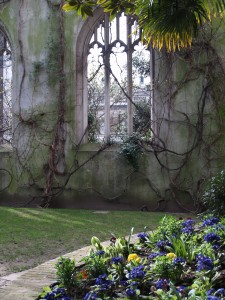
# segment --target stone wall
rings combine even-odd
[[[56,207],[69,207],[111,209],[132,209],[182,211],[197,209],[199,197],[206,178],[224,167],[224,78],[224,32],[225,28],[223,20],[216,20],[212,30],[205,28],[192,48],[173,54],[155,53],[155,86],[153,127],[154,131],[153,138],[142,145],[144,150],[139,159],[139,169],[135,170],[124,157],[119,154],[121,146],[117,145],[80,144],[79,133],[82,116],[79,109],[83,99],[79,99],[80,80],[76,52],[79,47],[79,33],[81,36],[84,21],[74,14],[63,14],[60,9],[60,1],[41,0],[37,1],[23,0],[12,0],[0,6],[0,25],[8,37],[13,51],[13,85],[12,89],[14,136],[12,147],[0,146],[0,166],[1,182],[0,203],[7,205],[50,205]]]

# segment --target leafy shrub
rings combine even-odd
[[[159,240],[163,240],[170,236],[180,236],[181,232],[181,225],[180,225],[182,221],[180,220],[178,221],[175,217],[168,215],[163,217],[157,229],[151,233],[150,232],[149,239],[152,243],[158,242]]]
[[[217,174],[209,180],[208,184],[205,191],[202,196],[201,201],[203,205],[203,210],[207,213],[212,213],[215,215],[224,215],[225,205],[225,171],[221,171],[221,172]]]
[[[77,284],[76,279],[76,270],[75,261],[68,258],[65,258],[61,257],[57,263],[56,265],[57,273],[57,279],[60,285],[61,285],[67,289],[69,295],[73,293],[75,289]]]
[[[139,169],[138,160],[139,156],[142,154],[142,150],[140,146],[139,140],[137,136],[134,135],[129,137],[122,143],[120,153],[123,157],[124,156],[134,169],[134,170],[138,170]]]

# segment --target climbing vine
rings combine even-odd
[[[80,189],[91,189],[102,198],[108,200],[114,200],[119,199],[127,193],[132,182],[132,176],[140,176],[147,184],[158,200],[155,209],[165,209],[168,198],[173,199],[180,207],[188,211],[189,207],[180,199],[185,195],[198,209],[198,199],[205,178],[210,176],[215,157],[212,152],[216,150],[224,133],[224,90],[225,71],[222,57],[213,46],[218,34],[214,31],[205,33],[203,28],[202,35],[188,49],[168,54],[162,51],[158,55],[158,72],[155,76],[153,82],[155,96],[160,112],[161,117],[154,119],[154,108],[150,114],[143,106],[137,107],[134,125],[137,127],[137,134],[121,141],[121,147],[118,151],[118,159],[120,159],[119,153],[125,157],[124,180],[124,185],[117,195],[106,195],[94,186],[88,186]],[[67,86],[65,66],[65,31],[64,16],[62,10],[63,0],[56,4],[48,0],[47,1],[51,14],[50,18],[58,20],[51,29],[54,33],[46,44],[48,54],[45,61],[38,61],[33,64],[33,77],[34,85],[40,84],[39,75],[43,72],[48,74],[47,84],[52,85],[56,92],[56,108],[54,112],[53,125],[44,126],[42,121],[49,118],[46,111],[41,112],[34,109],[30,114],[24,112],[20,102],[17,118],[18,123],[15,130],[19,130],[20,126],[30,132],[28,145],[24,151],[17,152],[17,160],[20,167],[20,171],[25,170],[28,178],[28,185],[40,191],[38,197],[34,196],[31,200],[43,207],[47,207],[54,204],[55,197],[67,189],[72,178],[77,172],[86,167],[104,151],[113,145],[108,142],[102,142],[99,148],[85,160],[79,162],[78,155],[83,140],[73,143],[73,161],[66,161],[66,141],[71,138],[68,129],[71,125],[67,119]],[[20,0],[18,35],[21,69],[18,102],[24,97],[25,78],[29,75],[26,66],[23,39],[24,0]],[[144,159],[153,157],[163,177],[169,180],[168,188],[162,191],[151,177],[142,164]],[[41,181],[32,168],[32,156],[36,150],[35,145],[48,151],[42,163],[44,177]],[[201,170],[191,177],[191,173],[188,169],[193,159],[200,155],[204,165],[200,166]],[[197,99],[188,99],[190,90],[196,83],[202,85],[200,94],[194,93]],[[177,137],[177,141],[170,141],[175,131],[181,134],[177,127],[182,128],[187,141],[181,136]],[[91,125],[97,126],[93,117],[86,131],[91,132],[94,143],[96,136],[95,131],[91,131]],[[131,100],[122,85],[118,85],[120,94],[126,95],[127,99]],[[187,105],[187,110],[179,109],[179,101],[185,101]],[[183,65],[180,78],[173,72]],[[176,147],[179,137],[182,137],[183,144]],[[142,132],[146,130],[144,138],[138,134],[140,127]],[[116,75],[111,69],[110,72],[116,81]],[[201,172],[205,167],[208,173]],[[97,115],[92,110],[92,117]],[[152,209],[145,206],[145,210]]]

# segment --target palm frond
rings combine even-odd
[[[213,15],[225,13],[225,0],[171,0],[161,0],[149,2],[149,0],[137,0],[137,6],[136,13],[139,18],[139,25],[143,32],[143,39],[147,42],[151,42],[153,46],[160,49],[164,46],[169,51],[174,51],[181,48],[191,46],[193,38],[197,36],[200,26],[204,24],[206,21],[210,21]]]

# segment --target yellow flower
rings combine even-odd
[[[136,262],[140,262],[141,258],[136,254],[134,253],[135,254],[131,254],[129,255],[127,260],[128,260],[129,263],[132,259],[133,260]]]
[[[177,257],[176,256],[174,253],[167,253],[166,257],[171,258],[169,259],[173,259]]]

